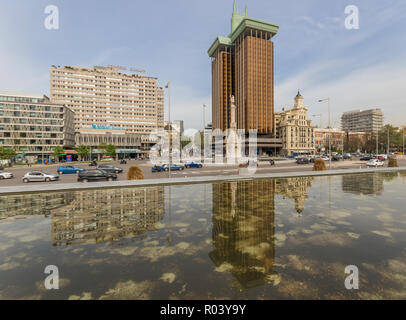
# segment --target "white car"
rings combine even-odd
[[[46,182],[59,180],[59,176],[57,175],[41,171],[32,171],[25,174],[22,179],[24,183],[33,182],[44,181]]]
[[[368,161],[367,164],[368,167],[374,167],[383,166],[384,164],[384,162],[377,159],[372,159]]]
[[[1,171],[0,173],[0,177],[1,181],[3,179],[10,179],[14,177],[12,173],[8,172]]]

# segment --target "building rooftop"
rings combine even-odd
[[[372,108],[370,109],[364,109],[366,110],[361,109],[349,111],[343,112],[343,116],[345,114],[351,114],[356,113],[367,112],[376,111],[381,112],[383,111],[379,108]]]
[[[268,32],[274,35],[278,32],[279,26],[268,22],[252,18],[248,16],[248,11],[246,7],[245,11],[245,15],[237,13],[235,7],[235,2],[233,5],[233,12],[231,22],[231,32],[228,37],[218,36],[210,47],[208,51],[209,56],[212,56],[219,46],[223,45],[232,46],[237,37],[247,28]]]
[[[20,93],[4,91],[0,91],[0,96],[14,97],[25,98],[42,99],[49,99],[48,97],[42,94],[36,94]]]
[[[51,68],[60,69],[69,69],[74,71],[95,72],[99,72],[104,73],[106,72],[115,74],[122,75],[129,77],[142,78],[154,79],[157,80],[158,78],[135,73],[121,72],[118,70],[127,70],[127,68],[119,66],[95,66],[92,68],[83,67],[75,66],[62,66],[64,67],[52,65]],[[133,71],[131,72],[135,72],[137,71]]]

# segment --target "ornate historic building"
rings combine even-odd
[[[299,91],[294,99],[294,107],[289,110],[284,110],[281,112],[275,113],[275,125],[277,129],[278,137],[282,139],[282,153],[287,155],[298,154],[315,154],[314,127],[307,115],[307,109],[303,103],[303,98]]]

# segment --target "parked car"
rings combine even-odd
[[[5,179],[10,179],[14,177],[12,173],[8,172],[0,171],[0,180]]]
[[[74,173],[78,173],[84,169],[80,168],[79,168],[72,165],[62,165],[64,166],[59,166],[57,170],[58,174]]]
[[[331,158],[327,155],[324,155],[320,158],[325,161],[329,161],[330,159]]]
[[[112,181],[117,179],[117,175],[113,172],[109,172],[104,170],[95,169],[91,169],[89,170],[85,170],[81,171],[78,175],[78,179],[77,180],[81,182],[98,181]]]
[[[22,178],[22,179],[24,183],[33,182],[45,181],[46,182],[53,181],[57,181],[59,178],[59,176],[55,174],[48,173],[43,171],[33,171],[26,173]]]
[[[202,168],[202,164],[200,163],[193,162],[189,162],[185,164],[185,168]]]
[[[377,159],[372,159],[368,161],[367,164],[368,167],[374,167],[383,166],[384,164],[384,162]]]
[[[104,171],[116,173],[122,173],[123,171],[123,169],[119,167],[116,167],[112,165],[106,164],[100,164],[98,165],[97,165],[96,169],[104,170]]]
[[[360,160],[363,161],[368,161],[372,159],[372,156],[370,155],[365,155],[361,157]]]
[[[173,171],[184,170],[185,167],[183,165],[171,164],[170,170]],[[168,164],[164,164],[163,167],[164,171],[169,171],[169,166]]]
[[[388,160],[388,155],[386,154],[380,154],[376,156],[379,157],[380,157],[384,159],[383,161]]]
[[[160,166],[156,165],[152,167],[151,171],[154,172],[159,172],[164,171],[164,170],[163,166]]]
[[[310,160],[308,158],[302,157],[301,158],[297,158],[296,161],[297,164],[309,164],[310,162]]]
[[[339,154],[337,154],[332,157],[332,161],[338,161],[343,160],[343,156]]]
[[[343,159],[346,160],[351,160],[352,159],[352,155],[348,153],[346,153],[343,155]]]

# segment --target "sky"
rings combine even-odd
[[[233,0],[152,0],[148,1],[132,0],[0,0],[0,91],[49,94],[49,66],[54,65],[70,65],[86,67],[97,65],[118,65],[147,70],[145,75],[157,77],[161,87],[171,82],[171,119],[181,119],[185,121],[185,128],[201,128],[203,124],[203,104],[207,105],[205,116],[207,124],[211,118],[211,66],[207,51],[217,36],[227,36],[230,32],[230,22],[233,4]],[[406,0],[329,0],[236,0],[237,11],[243,13],[247,4],[249,16],[279,25],[279,32],[274,36],[275,100],[275,111],[293,107],[293,99],[299,89],[308,108],[308,114],[316,125],[320,125],[320,113],[322,126],[327,126],[327,103],[318,103],[320,99],[330,97],[332,114],[331,126],[339,127],[342,112],[359,109],[382,108],[386,122],[396,125],[406,125]],[[45,29],[44,22],[48,15],[44,11],[48,5],[56,5],[59,11],[59,30]],[[345,29],[345,9],[350,4],[359,8],[359,29]]]

